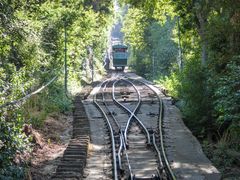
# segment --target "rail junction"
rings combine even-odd
[[[178,134],[171,140],[171,134],[168,133],[171,128],[164,124],[163,119],[163,113],[168,113],[164,108],[165,106],[162,99],[163,94],[151,83],[138,76],[133,73],[115,72],[109,74],[107,78],[94,87],[90,95],[83,102],[86,112],[83,118],[79,112],[75,112],[76,115],[75,122],[80,118],[86,120],[86,115],[89,123],[79,122],[74,123],[80,127],[73,127],[74,134],[72,142],[74,144],[67,148],[63,157],[63,161],[58,168],[56,175],[52,178],[63,179],[83,179],[87,180],[100,179],[108,180],[112,179],[117,180],[123,179],[136,180],[164,180],[187,179],[220,179],[218,172],[201,152],[200,153],[186,147],[186,151],[180,150],[174,154],[175,149],[170,147],[175,147],[174,143],[178,144],[177,139]],[[194,153],[198,158],[194,159],[200,164],[182,168],[174,167],[175,158],[179,163],[188,161],[181,161],[182,154],[187,152],[192,157]],[[85,140],[83,144],[81,138],[78,134],[83,136]],[[192,159],[185,153],[184,158]],[[201,170],[205,168],[210,168],[210,170]],[[181,144],[189,146],[186,142]],[[201,162],[205,165],[200,167]],[[180,160],[176,155],[181,156]],[[79,140],[80,144],[76,144]],[[196,141],[191,139],[191,142]],[[85,133],[78,133],[80,131]],[[169,138],[171,142],[169,145]],[[211,175],[208,176],[209,171]]]

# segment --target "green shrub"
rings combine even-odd
[[[237,58],[233,58],[231,62],[226,65],[225,71],[226,72],[221,75],[217,76],[217,78],[213,80],[217,83],[216,84],[214,94],[214,100],[213,102],[215,114],[217,122],[221,128],[221,131],[224,132],[228,130],[230,131],[229,136],[229,143],[233,143],[233,147],[234,146],[239,149],[240,145],[239,144],[240,125],[239,127],[240,119],[240,103],[239,105],[240,99],[240,66],[236,63],[240,61],[240,57],[235,57]]]
[[[0,121],[0,139],[2,144],[0,147],[0,179],[24,179],[24,170],[23,166],[24,162],[20,163],[16,163],[14,160],[17,153],[18,154],[23,153],[27,151],[30,151],[28,138],[22,132],[22,126],[23,120],[21,115],[19,114],[13,121],[15,122],[9,122],[4,119],[2,115]]]
[[[66,94],[65,95],[65,91],[62,84],[59,81],[52,86],[49,88],[48,93],[44,99],[46,104],[45,105],[44,109],[47,113],[52,112],[63,112],[68,111],[72,108],[71,103],[70,94],[68,98]]]
[[[158,82],[162,84],[166,87],[169,94],[175,98],[181,100],[181,105],[180,107],[183,113],[183,116],[187,125],[188,125],[197,136],[205,136],[208,130],[211,126],[211,97],[211,93],[207,88],[207,75],[205,71],[201,66],[200,61],[193,59],[186,62],[182,72],[177,71],[175,72],[171,72],[170,76],[158,79]]]
[[[228,171],[229,173],[229,169],[233,169],[231,168],[236,167],[239,165],[239,152],[235,151],[237,150],[232,149],[228,142],[223,138],[218,142],[219,143],[214,144],[204,141],[202,145],[203,145],[203,149],[206,154],[211,160],[216,167],[223,173],[228,173],[223,171]]]
[[[29,123],[32,124],[32,125],[34,128],[38,128],[43,127],[44,123],[45,118],[46,120],[47,114],[45,111],[41,111],[38,115],[34,114],[36,115],[30,115]]]
[[[179,94],[179,90],[181,86],[180,81],[180,76],[179,72],[170,72],[172,73],[168,76],[166,76],[162,77],[164,76],[159,77],[159,79],[155,81],[157,84],[161,84],[162,85],[166,88],[167,92],[167,94],[177,99],[179,99],[180,95]]]

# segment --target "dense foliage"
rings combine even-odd
[[[171,39],[174,32],[170,31],[173,29],[176,19],[172,20],[168,17],[168,21],[164,24],[146,15],[143,9],[134,8],[130,8],[125,18],[123,30],[125,34],[125,39],[126,43],[130,44],[130,53],[130,65],[136,68],[137,72],[144,76],[153,78],[159,75],[165,75],[169,74],[170,69],[172,62],[176,61],[177,51],[177,47],[175,42]]]
[[[240,81],[239,77],[240,57],[240,2],[235,0],[222,1],[214,0],[210,1],[200,0],[179,0],[173,1],[169,0],[155,1],[149,1],[123,0],[120,2],[130,4],[128,12],[125,19],[125,24],[124,31],[126,35],[125,41],[131,46],[131,51],[130,60],[137,72],[140,74],[164,84],[167,89],[169,94],[178,100],[177,104],[181,109],[183,113],[185,122],[199,139],[203,142],[204,148],[216,165],[224,172],[230,167],[235,167],[239,166],[239,157],[240,143],[239,139],[240,131],[240,108],[239,103],[240,93]]]
[[[103,54],[106,48],[109,28],[112,22],[112,2],[109,0],[91,1],[93,0],[68,0],[58,1],[40,0],[42,1],[28,0],[14,1],[2,0],[0,3],[0,48],[0,106],[11,101],[21,98],[45,84],[55,76],[59,77],[53,83],[46,88],[39,94],[33,96],[25,102],[19,104],[15,106],[10,106],[0,109],[0,179],[23,179],[24,173],[23,163],[16,160],[18,154],[26,153],[28,145],[29,139],[22,131],[23,125],[26,123],[35,126],[41,126],[48,113],[53,112],[62,112],[69,109],[70,100],[66,97],[63,86],[63,75],[64,55],[66,50],[66,54],[68,69],[68,82],[69,94],[78,91],[84,81],[89,82],[91,78],[91,63],[95,66],[95,75],[103,73],[102,60]],[[90,60],[89,49],[93,52]],[[66,40],[67,49],[65,49],[64,42]]]

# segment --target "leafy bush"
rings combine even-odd
[[[212,144],[206,141],[204,141],[203,145],[203,149],[204,151],[211,160],[215,166],[219,167],[219,170],[224,173],[228,173],[230,168],[231,170],[233,167],[237,167],[239,164],[239,154],[236,150],[232,149],[228,142],[224,140],[220,140],[218,143],[214,144]],[[226,171],[228,172],[223,172]]]
[[[70,103],[71,105],[71,99],[70,99],[66,96],[65,91],[61,83],[60,82],[56,82],[54,85],[49,88],[48,93],[43,99],[44,99],[45,106],[43,108],[47,113],[52,112],[62,112],[69,111],[71,108]]]
[[[2,144],[0,147],[0,179],[24,179],[24,168],[20,166],[25,163],[23,162],[17,163],[15,160],[16,155],[19,154],[23,153],[27,150],[31,150],[29,148],[29,142],[27,137],[22,132],[22,124],[23,122],[22,117],[19,113],[18,115],[14,120],[14,122],[7,122],[2,116],[0,120],[0,141]]]
[[[87,51],[87,47],[92,47],[97,65],[96,69],[100,69],[102,57],[107,45],[108,31],[113,17],[111,16],[112,6],[111,1],[107,0],[96,2],[89,1],[88,3],[75,1],[68,2],[62,1],[7,1],[1,1],[1,15],[0,32],[1,36],[0,41],[0,55],[1,59],[0,66],[0,105],[23,97],[37,89],[47,82],[56,75],[60,74],[58,81],[56,81],[39,94],[35,95],[22,104],[20,110],[19,106],[7,109],[0,109],[0,179],[23,179],[24,171],[21,163],[15,163],[16,156],[27,150],[28,144],[28,138],[23,135],[22,130],[23,123],[28,123],[36,127],[42,126],[47,115],[51,112],[64,112],[71,109],[71,101],[66,96],[63,86],[62,68],[64,56],[66,51],[68,70],[68,77],[72,78],[76,82],[80,82],[81,67],[84,61],[89,64]],[[67,36],[67,49],[65,49],[64,42],[65,32]],[[102,68],[100,72],[99,74],[103,73]]]
[[[147,74],[149,78],[153,69],[151,61],[155,54],[158,75],[167,76],[158,78],[157,82],[163,84],[167,89],[170,95],[180,100],[180,107],[183,113],[184,120],[188,126],[201,141],[208,141],[205,151],[218,168],[226,172],[230,170],[234,173],[232,170],[237,163],[239,170],[239,160],[240,142],[239,138],[240,130],[240,50],[240,22],[239,9],[240,1],[235,1],[233,6],[231,1],[224,2],[215,0],[211,1],[185,1],[185,4],[180,1],[145,1],[121,0],[124,2],[130,3],[131,13],[130,17],[127,16],[127,25],[125,29],[127,36],[126,40],[134,48],[138,49],[138,45],[147,49],[147,52],[142,51],[141,57],[137,57],[138,51],[132,51],[135,55],[133,59],[138,73],[142,72],[137,61],[143,61],[144,57],[149,56],[147,59],[149,66],[143,66],[148,70],[143,74]],[[172,64],[175,62],[177,49],[173,42],[177,42],[183,54],[183,70],[179,72],[172,71]],[[173,20],[178,16],[179,22],[178,27],[166,17],[171,16]],[[148,23],[140,23],[143,19],[148,20]],[[143,18],[142,13],[138,14],[133,12],[140,12],[145,11]],[[135,27],[136,22],[142,25]],[[138,11],[133,11],[135,7]]]
[[[169,76],[160,76],[158,80],[155,81],[156,83],[161,84],[166,88],[167,92],[167,94],[177,99],[179,99],[180,95],[178,90],[181,88],[180,79],[180,75],[179,73],[181,72],[171,72]]]
[[[30,98],[24,105],[24,115],[26,119],[27,122],[33,125],[33,127],[42,127],[46,118],[48,114],[54,112],[59,113],[59,112],[63,113],[70,110],[72,108],[71,103],[71,99],[66,96],[64,88],[60,82],[56,81],[48,87],[42,92]]]
[[[181,100],[181,105],[180,107],[183,113],[186,124],[191,128],[196,135],[201,136],[206,135],[207,131],[211,125],[211,119],[210,117],[211,113],[210,92],[207,88],[207,76],[199,61],[194,59],[192,59],[186,62],[182,72],[172,72],[169,77],[160,78],[159,82],[163,84],[167,89],[168,93],[175,98]]]
[[[235,146],[239,148],[239,143],[240,125],[239,127],[240,119],[240,103],[239,105],[240,99],[240,67],[238,63],[240,59],[240,57],[236,57],[228,64],[227,65],[225,69],[225,73],[219,76],[217,76],[217,80],[215,80],[216,84],[216,88],[214,92],[214,101],[213,101],[215,113],[217,120],[218,124],[222,127],[222,131],[226,131],[229,127],[230,133],[229,142],[235,144]]]

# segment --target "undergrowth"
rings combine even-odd
[[[227,176],[231,176],[235,177],[240,175],[239,163],[240,157],[240,145],[239,136],[240,132],[239,123],[240,116],[239,115],[239,100],[240,96],[239,91],[239,84],[240,80],[238,75],[240,71],[235,59],[228,63],[223,74],[214,74],[217,72],[207,72],[205,68],[201,67],[200,63],[196,62],[195,60],[189,61],[185,64],[183,71],[178,71],[172,72],[169,76],[160,78],[157,82],[165,86],[167,90],[168,95],[172,96],[177,102],[176,104],[182,112],[184,121],[201,143],[202,141],[203,150],[216,167],[223,173],[223,177]]]
[[[72,107],[71,101],[66,95],[63,87],[61,81],[55,82],[40,93],[33,96],[25,102],[23,106],[19,107],[15,107],[14,109],[9,108],[9,109],[1,112],[0,129],[0,179],[8,180],[15,179],[23,179],[26,173],[25,171],[28,165],[30,153],[32,149],[32,138],[24,128],[25,125],[30,126],[34,128],[42,128],[45,120],[49,113],[63,113],[70,110]]]

